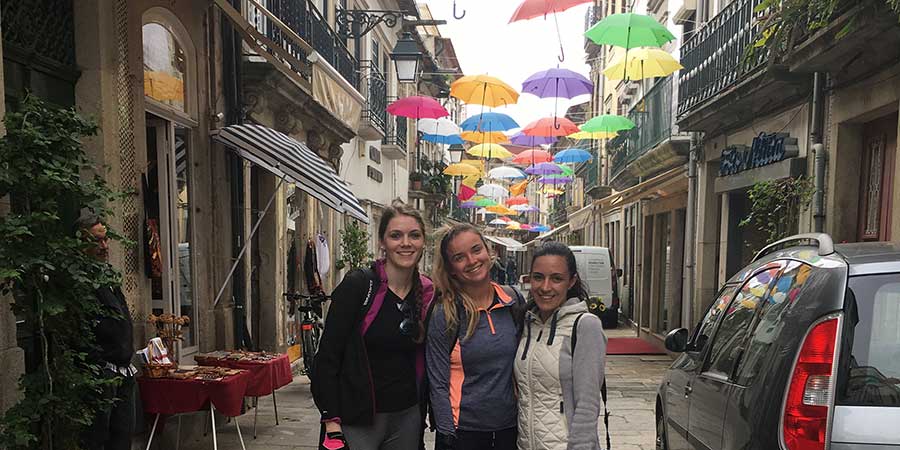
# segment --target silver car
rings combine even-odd
[[[670,351],[682,353],[665,375],[657,394],[657,449],[791,449],[871,450],[900,449],[900,243],[866,243],[834,245],[826,234],[797,235],[768,246],[751,263],[723,286],[692,334],[685,329],[671,330],[665,342]]]

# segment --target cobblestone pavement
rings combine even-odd
[[[608,358],[607,368],[611,437],[613,448],[620,450],[649,450],[655,448],[655,430],[654,407],[656,389],[663,373],[670,363],[670,358],[664,355],[648,356],[625,356],[613,355]],[[247,450],[308,450],[315,449],[319,431],[318,414],[310,394],[308,381],[305,376],[296,376],[293,383],[276,392],[280,425],[275,426],[274,410],[271,397],[261,398],[260,403],[256,440],[252,436],[253,411],[238,418]],[[224,450],[241,450],[233,423],[218,426],[218,448]],[[182,443],[181,448],[189,450],[212,448],[210,436],[203,440]],[[635,335],[629,330],[608,330],[609,337],[627,337]],[[427,432],[427,448],[431,448],[432,434]]]

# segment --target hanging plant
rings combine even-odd
[[[374,255],[368,251],[369,245],[369,235],[367,231],[359,226],[358,222],[353,221],[340,231],[340,237],[341,255],[340,259],[336,261],[335,266],[339,271],[345,268],[354,269],[363,267],[367,265],[374,259]]]
[[[773,242],[796,233],[800,214],[808,209],[815,190],[812,179],[801,176],[781,179],[757,182],[749,189],[748,194],[751,203],[749,214],[738,225],[742,227],[752,226],[767,233],[769,242]]]
[[[100,216],[110,217],[109,205],[119,198],[99,175],[97,169],[86,155],[79,139],[96,134],[96,125],[80,116],[72,109],[57,109],[28,94],[15,110],[5,116],[6,134],[0,140],[0,197],[9,196],[12,211],[0,219],[0,293],[14,296],[13,310],[36,337],[36,368],[19,379],[18,385],[24,396],[0,418],[0,449],[77,449],[78,440],[98,409],[108,404],[101,396],[102,390],[114,381],[104,381],[98,361],[88,358],[88,352],[96,348],[92,329],[95,318],[108,314],[95,299],[95,291],[102,286],[119,286],[121,276],[108,264],[95,259],[84,253],[87,247],[94,244],[76,236],[71,225],[85,207]],[[114,233],[108,233],[111,238],[119,239]]]

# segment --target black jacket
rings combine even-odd
[[[124,296],[120,288],[102,287],[96,291],[96,297],[106,312],[94,322],[94,333],[98,351],[92,352],[91,359],[102,364],[109,362],[119,366],[129,366],[134,353],[133,340],[133,328],[132,319]]]

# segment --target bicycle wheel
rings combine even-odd
[[[310,376],[310,372],[312,368],[313,363],[318,344],[318,338],[314,334],[314,330],[304,330],[302,333],[302,345],[304,369],[304,373],[308,376]]]

